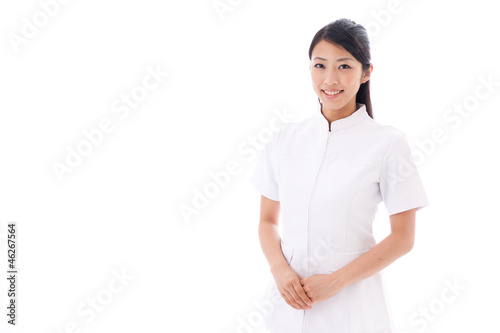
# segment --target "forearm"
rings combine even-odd
[[[331,274],[333,278],[340,279],[343,287],[369,277],[380,271],[411,250],[412,246],[412,242],[403,236],[397,233],[392,233],[368,251],[337,271]]]
[[[263,252],[269,264],[270,270],[272,273],[275,268],[285,264],[289,265],[283,255],[281,248],[281,239],[277,225],[273,223],[265,221],[261,221],[259,225],[258,231],[260,243]]]

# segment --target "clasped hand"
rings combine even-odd
[[[289,265],[283,265],[275,269],[273,275],[280,293],[283,298],[289,305],[295,309],[302,310],[311,309],[312,304],[321,302],[332,297],[342,289],[338,273],[334,272],[330,274],[316,274],[302,279]]]

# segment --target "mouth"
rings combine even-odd
[[[322,90],[323,94],[328,98],[336,98],[345,90]]]

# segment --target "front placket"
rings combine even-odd
[[[311,261],[309,257],[311,251],[310,249],[311,245],[310,236],[311,238],[310,227],[310,216],[309,212],[310,210],[311,200],[315,192],[316,186],[326,155],[329,145],[330,139],[332,136],[331,130],[328,130],[326,134],[327,135],[325,147],[321,162],[316,175],[309,200],[308,207],[307,235],[306,257],[307,263],[307,276],[311,276]],[[307,310],[303,310],[303,319],[302,332],[307,333]]]

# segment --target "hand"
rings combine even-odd
[[[289,305],[295,309],[302,310],[310,309],[312,304],[312,300],[307,296],[300,283],[300,278],[296,272],[287,264],[283,264],[273,269],[272,273],[277,286],[280,293],[283,298]]]
[[[302,278],[300,282],[304,290],[307,295],[314,303],[318,303],[326,300],[332,297],[340,291],[344,287],[342,283],[338,274],[332,273],[330,274],[316,274],[303,279]]]

